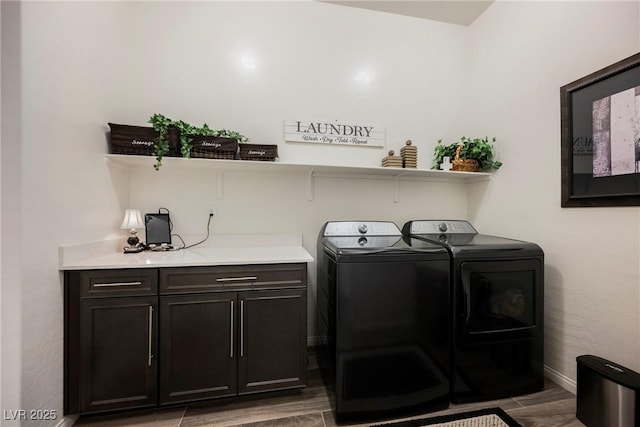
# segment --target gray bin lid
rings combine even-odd
[[[614,382],[623,386],[637,391],[640,390],[640,373],[639,373],[610,361],[593,355],[583,355],[576,358],[578,365],[582,364],[600,374],[604,377]]]

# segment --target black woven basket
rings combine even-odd
[[[259,144],[252,144],[244,143],[239,145],[239,155],[241,160],[266,161],[275,161],[278,155],[277,145]]]
[[[155,156],[155,151],[154,147],[160,134],[152,127],[146,127],[108,123],[111,130],[109,142],[110,153],[115,154]],[[168,133],[169,151],[165,156],[179,156],[179,134],[178,130],[174,128],[170,128]]]
[[[234,160],[237,158],[238,148],[238,142],[235,138],[194,135],[190,135],[192,148],[191,149],[191,157],[201,158]]]

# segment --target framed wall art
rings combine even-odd
[[[561,207],[629,206],[640,206],[640,53],[632,56],[566,85],[560,88],[561,102]]]

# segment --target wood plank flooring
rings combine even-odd
[[[75,425],[90,427],[237,427],[336,427],[328,394],[323,384],[314,355],[311,351],[309,359],[309,386],[302,390],[288,391],[256,395],[241,398],[215,401],[153,411],[81,418]],[[583,427],[582,423],[575,418],[575,396],[548,380],[543,391],[533,394],[495,401],[469,404],[451,405],[447,410],[418,415],[412,418],[421,418],[497,406],[503,409],[524,427]],[[360,427],[378,423],[397,421],[405,418],[377,420],[364,423],[346,423],[339,426]]]

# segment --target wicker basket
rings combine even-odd
[[[234,160],[237,158],[238,146],[237,140],[233,138],[212,136],[190,135],[192,148],[191,149],[191,157],[201,158]]]
[[[239,145],[239,155],[241,160],[266,161],[275,161],[278,155],[277,145],[257,144],[252,144],[244,143]]]
[[[155,156],[155,146],[160,133],[151,127],[134,126],[108,123],[111,131],[109,140],[110,154],[136,155]],[[178,130],[174,128],[170,128],[168,133],[169,151],[165,156],[179,156],[179,134]]]
[[[452,171],[458,171],[475,172],[479,170],[479,165],[477,161],[472,159],[460,159],[460,152],[462,148],[462,145],[459,145],[456,150],[456,155],[452,162]]]

